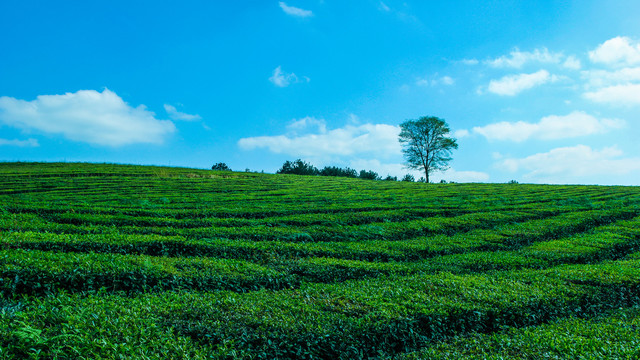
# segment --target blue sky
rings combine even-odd
[[[301,158],[319,167],[327,165],[365,169],[400,177],[412,171],[405,169],[397,137],[401,121],[432,115],[446,120],[459,144],[448,172],[433,174],[434,181],[483,182],[570,183],[640,185],[640,10],[639,1],[343,1],[321,0],[256,1],[107,1],[22,1],[0,1],[0,161],[83,161],[164,165],[206,168],[223,161],[235,170],[275,172],[285,160]]]

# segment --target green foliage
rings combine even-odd
[[[316,359],[415,358],[637,358],[640,286],[640,191],[634,187],[621,187],[478,184],[421,185],[394,181],[363,181],[349,177],[303,177],[110,164],[0,163],[0,359],[37,358]],[[326,168],[326,173],[339,174],[342,168]]]
[[[351,178],[357,178],[358,174],[355,169],[347,168],[341,168],[333,166],[326,166],[321,170],[319,171],[319,175],[324,176],[344,177]]]
[[[212,166],[212,170],[217,171],[231,171],[231,170],[227,165],[226,163],[220,162],[218,163],[217,163]]]
[[[319,173],[318,169],[309,163],[305,162],[300,159],[298,159],[292,162],[287,160],[277,172],[279,174],[286,174],[307,175],[318,175]]]
[[[370,180],[379,180],[381,179],[379,175],[375,172],[370,170],[369,171],[365,170],[361,170],[358,177],[361,179]]]
[[[455,139],[449,136],[450,130],[448,126],[444,120],[436,117],[429,117],[425,116],[414,120],[407,120],[399,125],[401,130],[399,136],[399,140],[402,145],[402,150],[408,167],[415,169],[424,171],[426,179],[425,182],[429,183],[429,174],[435,171],[443,171],[448,169],[448,162],[452,159],[451,154],[452,150],[457,149],[458,145]]]

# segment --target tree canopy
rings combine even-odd
[[[212,166],[212,170],[217,171],[231,171],[231,170],[227,165],[226,163],[220,162],[218,163],[217,163]]]
[[[400,124],[401,131],[399,135],[399,140],[402,145],[402,150],[408,167],[414,169],[424,171],[426,182],[429,183],[429,175],[434,171],[443,171],[448,169],[448,163],[451,159],[451,150],[459,148],[455,138],[449,137],[450,129],[445,121],[437,117],[425,116],[414,120],[408,120]]]

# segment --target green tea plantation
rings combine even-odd
[[[432,184],[310,176],[280,175],[125,165],[58,163],[0,163],[0,359],[567,359],[640,359],[640,187],[623,187],[502,184]]]

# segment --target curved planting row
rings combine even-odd
[[[300,283],[296,277],[251,263],[235,260],[196,258],[183,259],[117,255],[113,254],[68,254],[38,251],[14,250],[1,250],[0,255],[0,297],[22,294],[33,295],[48,295],[60,292],[88,292],[97,291],[103,288],[111,292],[122,292],[130,293],[175,290],[219,290],[250,291],[263,288],[278,289],[297,287]]]
[[[61,355],[72,356],[75,349],[82,347],[95,356],[110,356],[115,350],[98,344],[109,340],[115,326],[106,319],[122,318],[123,313],[133,314],[129,324],[118,331],[122,334],[136,333],[139,326],[151,326],[144,340],[153,344],[166,337],[166,333],[156,329],[169,329],[173,334],[169,344],[192,342],[194,352],[205,351],[209,356],[234,357],[310,359],[390,357],[436,344],[440,341],[476,333],[491,333],[507,328],[521,328],[567,317],[593,317],[607,311],[640,304],[640,264],[637,259],[593,265],[564,266],[541,271],[519,271],[482,275],[458,275],[446,274],[405,276],[345,282],[340,284],[310,286],[295,290],[261,291],[242,294],[223,292],[172,292],[129,298],[99,294],[83,297],[61,295],[56,298],[43,298],[21,308],[9,318],[0,318],[0,346],[10,349],[24,327],[27,319],[39,319],[28,326],[49,340],[44,351],[59,351]],[[79,327],[85,328],[97,341],[87,341],[85,337],[55,338],[53,334],[69,336]]]

